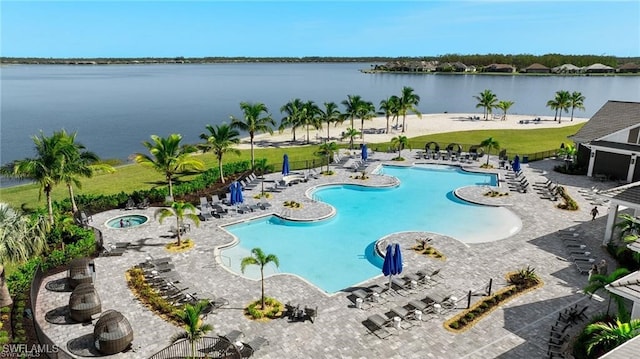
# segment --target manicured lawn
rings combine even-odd
[[[426,142],[433,141],[437,142],[443,147],[452,142],[463,144],[478,144],[487,137],[492,137],[500,143],[501,148],[506,148],[509,154],[524,154],[555,149],[559,148],[561,143],[569,143],[567,136],[574,134],[583,124],[565,127],[544,129],[514,130],[490,130],[455,132],[423,136],[410,139],[410,143],[414,149],[423,148]],[[99,175],[82,181],[83,185],[82,189],[75,189],[75,194],[111,194],[121,192],[131,192],[138,189],[147,189],[156,186],[164,186],[164,176],[150,168],[135,164],[131,164],[118,167],[116,173]],[[273,164],[277,170],[281,163],[284,153],[288,154],[292,169],[304,168],[314,160],[319,161],[319,157],[315,155],[319,146],[302,146],[304,147],[256,149],[255,154],[256,158],[266,158],[268,164]],[[0,189],[0,201],[8,203],[15,207],[25,206],[31,208],[44,205],[44,196],[39,200],[39,189],[37,185],[27,185]],[[250,159],[250,150],[242,150],[240,156],[226,155],[223,162],[233,162]],[[59,185],[54,188],[53,197],[55,201],[66,198],[68,194],[64,185]],[[212,154],[208,153],[201,156],[207,167],[217,166],[217,161]],[[369,148],[374,149],[385,150],[390,146],[386,144],[370,144]],[[190,176],[185,176],[181,180],[188,180]]]

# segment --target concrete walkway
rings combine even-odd
[[[523,220],[523,230],[509,238],[495,242],[466,245],[452,238],[419,233],[392,234],[389,240],[398,241],[403,246],[405,267],[412,271],[441,269],[442,281],[432,289],[462,298],[470,290],[480,290],[492,277],[497,288],[505,284],[504,276],[508,272],[531,265],[546,284],[542,288],[521,296],[500,307],[463,334],[454,334],[444,329],[443,322],[457,313],[458,309],[443,314],[430,316],[420,325],[408,330],[391,328],[393,335],[385,341],[369,334],[362,322],[372,314],[383,314],[392,308],[425,297],[426,288],[404,296],[388,296],[388,303],[365,310],[355,308],[353,299],[347,291],[327,295],[298,277],[285,274],[268,277],[265,282],[267,295],[279,300],[319,308],[316,322],[289,322],[285,319],[257,323],[245,318],[242,308],[260,296],[260,283],[231,273],[223,267],[217,249],[234,243],[235,239],[220,227],[229,223],[249,220],[254,214],[267,215],[267,210],[204,222],[186,235],[197,243],[193,251],[170,255],[177,270],[190,285],[189,292],[210,293],[229,299],[230,305],[208,316],[207,321],[214,326],[216,335],[239,329],[244,333],[244,342],[261,335],[271,343],[260,349],[254,357],[275,359],[290,358],[538,358],[545,357],[549,330],[561,310],[575,303],[589,306],[588,315],[603,309],[603,302],[588,298],[579,292],[587,282],[587,277],[578,273],[557,234],[562,229],[575,228],[589,245],[596,257],[609,259],[601,247],[607,209],[601,206],[599,219],[592,221],[589,212],[593,206],[577,190],[601,184],[583,176],[566,176],[552,171],[553,166],[561,163],[551,159],[523,165],[523,170],[529,182],[552,180],[565,186],[580,206],[580,211],[570,212],[556,208],[557,203],[541,197],[533,191],[525,193],[510,192],[509,196],[494,198],[482,196],[487,188],[465,188],[458,191],[459,195],[475,202],[507,206]],[[160,224],[152,217],[156,208],[128,211],[114,210],[94,215],[92,224],[103,232],[106,243],[131,242],[133,247],[120,257],[100,257],[96,259],[96,287],[102,300],[102,308],[119,310],[131,322],[135,335],[132,351],[112,356],[116,358],[146,358],[170,344],[168,339],[181,329],[166,322],[148,310],[133,297],[125,282],[124,272],[149,257],[163,257],[168,255],[164,249],[172,220]],[[330,215],[334,208],[309,198],[308,191],[312,186],[341,182],[366,185],[391,186],[398,184],[394,178],[372,175],[368,181],[353,179],[354,172],[336,167],[334,176],[326,176],[290,187],[274,195],[270,212],[294,219],[314,219]],[[47,312],[68,305],[69,293],[52,292],[44,288],[47,282],[64,277],[65,272],[44,279],[35,313],[44,330],[59,346],[66,349],[66,342],[93,332],[93,326],[77,324],[62,325],[47,323],[44,318]],[[434,236],[434,246],[447,257],[446,262],[421,256],[409,250],[417,237]],[[144,214],[151,219],[139,227],[124,229],[107,228],[105,221],[122,214]],[[374,153],[369,172],[396,154]],[[286,210],[281,204],[287,200],[294,200],[303,204],[301,210]],[[386,284],[386,278],[379,276],[365,284]],[[484,161],[461,165],[475,170]],[[403,155],[412,159],[413,155],[406,151]],[[260,190],[259,186],[244,196]],[[279,176],[275,174],[268,178],[274,180]],[[503,178],[506,171],[498,170]]]

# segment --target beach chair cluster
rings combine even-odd
[[[550,180],[543,182],[534,182],[533,187],[538,194],[540,194],[540,198],[549,200],[553,201],[557,201],[560,195],[559,192],[559,184],[555,183]]]
[[[132,244],[129,242],[118,242],[109,244],[105,247],[104,247],[100,254],[100,256],[104,257],[109,256],[122,256],[130,246]]]
[[[583,189],[578,191],[591,205],[598,206],[598,205],[603,206],[610,200],[608,198],[604,198],[599,187],[594,186],[589,189]]]
[[[541,122],[541,118],[538,118],[540,117],[529,120],[521,120],[517,123],[522,124],[539,124]]]
[[[205,357],[223,357],[218,355],[225,353],[228,353],[237,351],[240,355],[241,358],[248,358],[253,356],[255,352],[259,350],[261,347],[269,344],[268,339],[261,337],[257,337],[248,342],[243,342],[239,339],[244,336],[244,333],[239,330],[233,330],[225,335],[218,335],[219,340],[212,345],[211,346],[200,349],[200,352],[207,354]],[[230,351],[229,348],[234,348],[235,350]]]
[[[599,262],[596,262],[596,258],[592,255],[592,251],[582,239],[580,233],[571,228],[572,229],[558,231],[557,235],[562,241],[567,251],[568,257],[575,265],[580,274],[607,274],[607,263],[604,259]]]
[[[304,322],[308,320],[314,323],[317,317],[318,313],[318,308],[308,307],[306,306],[302,307],[299,305],[294,305],[290,303],[285,303],[285,310],[283,316],[287,318],[291,322]]]
[[[172,262],[171,257],[156,258],[158,259],[149,258],[138,266],[142,269],[147,283],[168,302],[175,306],[180,306],[186,304],[194,304],[206,299],[208,304],[203,311],[204,317],[214,310],[229,304],[228,300],[214,296],[210,294],[200,295],[196,292],[191,292],[192,285],[184,280],[182,276],[175,270],[175,266]]]
[[[129,197],[124,207],[124,210],[142,209],[146,209],[150,206],[150,202],[148,198],[144,198],[141,202],[137,203],[132,199],[134,198]]]
[[[443,314],[455,308],[456,308],[457,298],[450,296],[444,296],[437,291],[430,291],[423,298],[410,301],[404,305],[395,306],[384,312],[370,315],[363,323],[370,333],[382,339],[386,339],[393,334],[391,330],[397,331],[410,329],[435,316]]]
[[[558,357],[562,358],[566,358],[571,346],[569,342],[570,337],[568,330],[579,322],[588,319],[587,315],[585,313],[589,307],[587,306],[580,308],[576,305],[566,308],[558,314],[558,318],[555,323],[551,328],[549,335],[548,347],[547,354],[549,358],[554,358]]]
[[[527,193],[529,189],[530,185],[522,170],[513,172],[509,171],[505,176],[508,187],[510,191],[522,193]]]

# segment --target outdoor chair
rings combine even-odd
[[[392,335],[385,327],[389,326],[391,322],[388,318],[385,318],[378,314],[375,314],[368,317],[363,323],[371,333],[375,335],[379,338],[384,339]]]
[[[140,202],[137,206],[138,209],[146,209],[150,206],[150,202],[148,198],[145,197],[142,202]]]
[[[402,319],[401,328],[408,329],[416,325],[417,320],[414,311],[410,311],[405,308],[401,306],[397,306],[390,310],[393,316],[391,319],[396,316]]]
[[[271,203],[268,202],[265,197],[261,197],[260,201],[258,205],[260,206],[262,210],[266,210],[268,208],[272,206]]]
[[[313,308],[305,307],[304,310],[305,316],[305,320],[309,320],[313,323],[314,323],[318,313],[317,307]]]
[[[249,358],[264,345],[268,345],[268,340],[262,337],[257,337],[247,343],[243,343],[241,350],[240,348],[241,357],[244,358]]]
[[[133,210],[135,207],[135,203],[133,199],[131,198],[129,198],[126,204],[124,209],[127,210]]]

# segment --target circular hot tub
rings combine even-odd
[[[145,223],[150,219],[147,216],[138,214],[132,214],[130,215],[126,215],[118,216],[107,221],[106,225],[111,228],[115,228],[120,229],[135,227]]]

